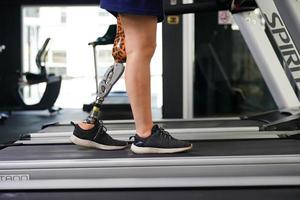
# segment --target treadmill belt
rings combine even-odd
[[[199,156],[231,156],[264,155],[277,155],[300,154],[300,140],[292,139],[268,139],[264,140],[235,140],[203,141],[199,141],[193,142],[193,149],[187,153],[169,154],[153,154],[139,155],[132,153],[129,149],[114,151],[106,151],[94,149],[89,149],[70,144],[68,145],[35,145],[13,146],[0,150],[0,160],[3,161],[26,160],[45,160],[68,159],[92,159],[115,158],[129,158],[152,157],[166,157]]]

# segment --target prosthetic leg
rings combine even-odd
[[[125,69],[123,63],[127,62],[126,61],[125,40],[125,36],[120,17],[118,15],[117,20],[117,32],[112,51],[112,55],[114,58],[115,62],[116,63],[111,66],[108,69],[105,73],[103,79],[99,84],[98,92],[95,103],[94,102],[93,108],[89,116],[85,121],[85,122],[90,124],[94,124],[101,119],[101,106],[105,98],[109,93],[114,85],[119,79],[122,75]]]

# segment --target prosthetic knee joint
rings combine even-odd
[[[103,102],[105,97],[108,95],[111,90],[113,86],[119,79],[122,75],[125,69],[123,63],[126,62],[125,40],[125,35],[122,26],[121,21],[119,16],[117,19],[117,32],[116,37],[114,41],[114,44],[112,54],[115,60],[115,64],[109,67],[107,71],[106,71],[102,80],[99,84],[99,88],[98,92],[97,97],[92,110],[89,116],[85,121],[87,123],[91,124],[95,124],[95,122],[100,120],[101,116],[100,117],[101,112],[100,108]]]

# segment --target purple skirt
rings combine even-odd
[[[101,8],[105,9],[109,12],[116,16],[117,16],[118,13],[125,13],[139,15],[157,16],[158,18],[158,22],[159,22],[163,21],[164,17],[163,6],[163,0],[101,0],[100,4]]]

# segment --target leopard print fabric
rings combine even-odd
[[[113,56],[116,63],[125,63],[126,61],[126,57],[125,40],[125,34],[122,25],[120,16],[118,16],[117,19],[117,31],[112,51],[112,56]]]

